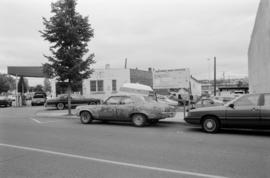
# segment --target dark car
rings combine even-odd
[[[83,124],[87,124],[92,122],[92,120],[113,121],[131,121],[136,126],[143,126],[147,123],[153,124],[157,123],[160,119],[164,119],[170,117],[174,117],[176,113],[175,111],[175,107],[171,106],[167,104],[158,102],[151,97],[147,96],[133,95],[120,95],[118,96],[112,96],[108,98],[105,102],[100,105],[90,106],[80,106],[76,108],[76,115],[80,116],[80,119]]]
[[[205,132],[212,133],[218,132],[220,128],[232,127],[235,128],[251,128],[260,129],[258,128],[269,129],[270,127],[270,96],[269,92],[264,94],[251,94],[243,95],[222,106],[210,107],[194,109],[189,112],[187,117],[184,118],[186,122],[191,124],[200,125]]]
[[[45,107],[55,107],[59,110],[61,110],[65,109],[68,105],[68,96],[65,94],[61,95],[57,96],[59,97],[47,99],[46,104],[45,102]],[[79,105],[94,105],[102,103],[100,99],[90,98],[86,98],[80,95],[72,95],[71,98],[71,103],[72,107],[75,107]]]
[[[4,107],[11,106],[12,106],[12,99],[11,99],[6,96],[0,96],[0,106],[6,106]]]
[[[32,99],[31,104],[33,106],[40,105],[44,105],[44,104],[46,101],[46,93],[34,93],[34,95]]]

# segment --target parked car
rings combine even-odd
[[[143,126],[148,123],[153,124],[157,123],[160,119],[164,119],[170,117],[174,117],[176,113],[174,107],[167,105],[169,104],[160,103],[155,100],[151,97],[147,96],[133,95],[118,95],[114,96],[111,96],[100,105],[88,106],[80,106],[76,108],[76,113],[80,118],[82,124],[87,124],[92,122],[92,120],[115,121],[131,121],[136,126]]]
[[[33,106],[40,105],[44,105],[44,104],[46,101],[46,93],[40,92],[36,92],[38,93],[34,93],[34,95],[32,99],[31,104]]]
[[[270,94],[265,93],[263,94],[251,94],[243,95],[229,102],[223,106],[210,107],[204,108],[200,108],[192,110],[188,113],[187,117],[184,118],[186,122],[191,124],[200,125],[204,131],[210,133],[214,133],[218,132],[222,128],[230,127],[239,128],[263,128],[270,129]]]
[[[46,104],[45,102],[45,107],[55,107],[59,110],[61,110],[65,109],[68,105],[68,98],[67,94],[62,94],[55,98],[53,98],[47,99]],[[102,103],[100,99],[90,98],[86,98],[80,95],[72,95],[71,98],[71,103],[72,107],[75,107],[79,105],[94,105]]]
[[[162,95],[158,95],[157,98],[158,102],[165,103],[172,106],[178,106],[178,102],[169,98],[169,97]]]
[[[228,102],[233,100],[233,99],[237,97],[227,96],[213,96],[215,97],[210,97],[216,100],[219,100],[223,102],[224,104]]]
[[[0,105],[4,105],[5,107],[10,106],[12,106],[12,99],[11,99],[6,96],[0,96]]]
[[[195,104],[191,106],[191,109],[199,108],[204,107],[221,106],[225,104],[222,102],[223,101],[213,99],[211,98],[201,98],[200,100],[195,103]]]

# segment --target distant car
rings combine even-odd
[[[31,104],[33,106],[40,105],[44,105],[44,104],[46,101],[46,93],[45,93],[37,92],[39,93],[34,93],[34,95],[32,99]]]
[[[221,106],[225,104],[222,102],[222,101],[209,98],[203,98],[201,99],[195,103],[195,104],[191,106],[191,109],[199,108],[204,107]]]
[[[59,110],[63,110],[63,109],[67,108],[68,104],[68,98],[67,94],[62,94],[64,95],[59,95],[59,96],[55,98],[51,98],[47,99],[46,104],[45,102],[45,107],[55,107]],[[79,105],[94,105],[102,103],[100,99],[90,98],[86,98],[80,95],[72,95],[71,98],[71,103],[72,107],[75,107]]]
[[[157,98],[158,102],[165,103],[172,106],[178,106],[178,102],[169,98],[169,97],[162,95],[158,95]]]
[[[237,97],[234,97],[230,96],[232,97],[228,96],[213,96],[215,97],[210,97],[216,100],[219,100],[223,102],[224,104],[228,102],[233,100],[233,99]]]
[[[8,106],[12,106],[12,99],[11,99],[6,96],[0,96],[0,105],[2,105],[6,107]]]
[[[111,96],[100,105],[88,106],[80,106],[76,108],[76,113],[80,118],[82,124],[87,124],[92,122],[92,120],[115,121],[131,121],[136,126],[143,126],[148,123],[153,124],[157,123],[160,119],[164,119],[170,117],[175,117],[175,111],[174,107],[167,105],[169,104],[160,103],[148,96],[132,95],[117,95],[115,96]]]
[[[211,107],[201,108],[195,109],[190,111],[185,119],[186,122],[191,124],[200,125],[205,132],[212,133],[218,132],[220,128],[232,127],[237,128],[263,128],[270,129],[270,93],[266,94],[249,94],[241,96],[222,106]]]

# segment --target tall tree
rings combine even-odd
[[[14,78],[12,78],[12,77],[5,74],[0,74],[0,95],[3,92],[8,92],[10,90],[15,89],[15,84],[16,86]]]
[[[95,63],[94,59],[94,54],[90,54],[83,60],[84,55],[88,53],[87,44],[94,35],[91,26],[88,21],[88,17],[84,17],[77,12],[76,11],[76,0],[59,0],[56,2],[51,4],[51,13],[54,15],[48,20],[43,17],[43,23],[45,27],[44,31],[40,31],[42,37],[51,43],[50,50],[52,54],[51,56],[44,55],[48,59],[48,63],[43,64],[43,71],[47,76],[51,78],[56,78],[59,82],[68,82],[67,92],[68,90],[68,110],[69,116],[71,113],[71,101],[70,97],[71,91],[71,84],[74,82],[80,81],[83,79],[88,78],[93,71],[90,67],[91,64]]]
[[[21,76],[18,83],[18,92],[20,92],[22,94],[27,92],[28,86],[28,82],[23,78],[25,77]]]

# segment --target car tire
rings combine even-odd
[[[218,119],[216,117],[212,116],[208,116],[204,118],[202,124],[202,128],[205,132],[210,133],[217,133],[220,129],[220,123]]]
[[[58,110],[63,110],[65,107],[66,106],[62,103],[58,103],[56,106]]]
[[[133,124],[137,127],[141,127],[145,126],[146,122],[146,117],[144,115],[140,114],[135,114],[133,115],[132,116],[132,120]]]
[[[82,111],[80,114],[80,120],[82,124],[88,124],[92,122],[92,115],[87,111]]]

